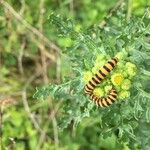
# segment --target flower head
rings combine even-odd
[[[112,75],[111,80],[113,84],[114,85],[118,86],[122,84],[120,83],[122,83],[124,79],[123,75],[119,73],[114,73],[116,74]]]

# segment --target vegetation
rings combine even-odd
[[[150,3],[148,0],[130,0],[126,1],[122,0],[115,0],[111,1],[107,0],[96,1],[88,0],[79,1],[67,0],[56,1],[52,0],[33,0],[35,1],[15,0],[1,0],[0,3],[0,99],[0,139],[1,149],[22,150],[85,150],[95,150],[99,149],[104,150],[150,150],[150,93],[149,95],[150,87],[150,27],[149,23],[150,15],[149,7]],[[119,63],[103,83],[98,86],[93,92],[98,96],[104,96],[114,85],[118,92],[118,101],[108,108],[100,108],[95,105],[84,92],[84,86],[98,69],[104,65],[107,61],[114,56],[119,59]]]

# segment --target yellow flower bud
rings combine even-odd
[[[113,84],[114,85],[118,86],[121,85],[121,84],[124,79],[123,75],[119,73],[115,73],[117,74],[112,75],[111,80]]]
[[[86,83],[87,81],[88,83],[89,79],[90,81],[93,75],[92,72],[88,71],[87,71],[83,73],[83,79]]]
[[[99,97],[104,96],[104,90],[101,88],[95,88],[93,92],[94,95],[99,96]]]

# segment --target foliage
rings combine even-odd
[[[144,73],[143,70],[149,73],[149,65],[148,60],[150,59],[150,55],[149,51],[150,49],[149,45],[146,40],[146,35],[148,35],[150,31],[150,27],[144,23],[144,18],[133,18],[128,22],[126,22],[123,10],[118,10],[109,22],[107,26],[102,29],[98,27],[91,28],[84,32],[75,30],[74,25],[70,20],[64,20],[59,16],[52,14],[50,16],[50,20],[60,32],[60,36],[69,38],[74,42],[71,46],[66,48],[63,52],[68,58],[72,67],[72,74],[70,74],[62,84],[56,85],[50,85],[37,90],[34,96],[35,97],[44,99],[51,95],[53,99],[58,100],[65,100],[66,102],[63,106],[64,118],[60,120],[60,128],[65,128],[73,122],[74,127],[75,126],[84,119],[84,118],[94,114],[99,118],[99,126],[100,124],[99,132],[101,136],[105,138],[111,136],[115,134],[118,140],[125,143],[128,143],[131,148],[134,144],[138,144],[139,147],[146,149],[150,146],[148,142],[149,139],[143,138],[146,140],[144,146],[141,140],[141,134],[140,137],[137,135],[140,130],[142,124],[144,125],[150,122],[149,111],[150,99],[148,91],[149,86],[148,81],[149,75]],[[123,57],[120,58],[120,63],[123,63],[117,67],[114,72],[119,72],[121,77],[124,78],[126,75],[128,79],[126,79],[124,84],[132,84],[132,88],[130,89],[131,95],[123,96],[126,101],[122,101],[115,104],[109,108],[100,109],[95,107],[88,99],[83,92],[84,87],[83,76],[83,71],[88,70],[92,70],[93,65],[97,56],[101,57],[99,67],[103,65],[103,61],[102,56],[107,58],[123,53],[124,50],[127,54],[126,59],[131,62],[124,63]],[[135,79],[130,82],[131,77],[136,75]],[[120,85],[127,89],[131,88],[125,85]],[[134,73],[137,65],[137,75]],[[105,82],[108,84],[110,82],[109,80]],[[123,88],[120,92],[121,95],[123,91]],[[113,77],[118,75],[114,73]],[[99,55],[100,52],[104,55]],[[115,83],[112,81],[113,85]]]

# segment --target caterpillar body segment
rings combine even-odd
[[[117,97],[117,93],[115,89],[114,89],[110,90],[110,91],[106,97],[99,97],[93,94],[90,94],[90,99],[98,106],[103,107],[107,107],[111,105],[116,101]],[[114,93],[115,91],[115,95]]]
[[[85,89],[84,90],[86,94],[93,92],[94,88],[104,80],[107,75],[111,72],[116,65],[118,61],[118,60],[117,58],[113,58],[109,61],[101,68],[99,70],[92,78],[85,86]]]
[[[91,100],[96,103],[97,106],[103,107],[107,107],[111,105],[116,101],[117,97],[117,92],[114,88],[110,90],[107,96],[105,97],[99,97],[93,94],[93,91],[97,85],[101,83],[106,77],[114,68],[118,62],[118,59],[117,58],[113,58],[107,62],[103,67],[99,69],[97,73],[93,76],[91,80],[89,80],[87,84],[85,86],[84,90],[87,95],[89,95]]]

